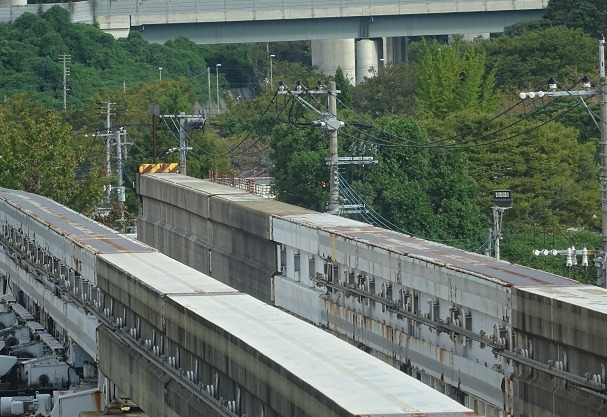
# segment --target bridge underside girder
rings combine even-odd
[[[199,44],[242,43],[280,41],[370,38],[410,36],[425,36],[454,34],[489,33],[502,32],[504,27],[525,19],[542,17],[543,10],[517,10],[515,11],[456,13],[445,13],[414,15],[372,16],[341,18],[298,19],[282,20],[222,22],[201,23],[145,24],[130,27],[130,29],[140,31],[145,39],[151,42],[160,43],[183,36]],[[119,32],[119,28],[115,27],[108,31]]]

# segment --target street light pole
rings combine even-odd
[[[217,114],[221,113],[220,112],[219,91],[219,87],[218,72],[218,68],[222,66],[222,64],[218,63],[216,65],[216,83],[217,101]]]
[[[601,135],[600,138],[600,169],[601,191],[602,229],[602,256],[604,260],[607,256],[607,91],[607,84],[605,72],[605,39],[599,40],[599,56],[601,109],[600,128]],[[607,287],[607,272],[606,265],[602,264],[603,268],[599,285]]]
[[[273,92],[273,59],[275,56],[276,55],[272,54],[268,57],[270,57],[270,79],[271,89]]]
[[[157,68],[159,69],[159,80],[162,80],[162,67]]]

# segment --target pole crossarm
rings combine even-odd
[[[557,256],[566,256],[566,266],[577,266],[577,256],[581,255],[582,259],[581,265],[585,267],[588,266],[588,255],[597,254],[599,251],[590,250],[590,251],[584,248],[580,251],[574,247],[569,248],[565,250],[550,249],[552,250],[545,249],[541,250],[535,249],[531,252],[536,256],[542,255],[546,256],[550,255]]]
[[[328,89],[322,88],[325,86],[320,82],[318,82],[316,91],[307,89],[299,82],[297,82],[296,91],[290,90],[282,80],[279,84],[279,89],[277,93],[281,95],[288,94],[293,97],[304,106],[315,112],[320,116],[319,120],[313,122],[313,125],[320,127],[328,133],[329,139],[329,168],[330,178],[328,213],[336,215],[340,215],[340,206],[338,172],[339,160],[338,153],[337,132],[339,128],[345,125],[344,122],[337,120],[337,110],[336,95],[342,91],[336,89],[335,81],[331,81]],[[301,97],[302,94],[328,94],[328,112],[321,112]]]
[[[198,114],[191,115],[187,115],[183,112],[175,116],[171,114],[165,115],[161,115],[162,118],[175,118],[179,120],[180,143],[179,147],[175,148],[171,148],[165,153],[168,154],[179,151],[180,155],[180,174],[187,175],[187,152],[193,149],[187,146],[187,141],[185,129],[186,122],[189,120],[194,120],[199,123],[202,122],[203,126],[206,124],[206,116]]]
[[[377,160],[372,157],[338,157],[338,165],[360,165],[377,164],[379,160]],[[330,158],[325,158],[326,165],[330,165]]]
[[[607,287],[607,249],[607,82],[605,74],[605,38],[599,40],[599,63],[600,87],[596,90],[590,89],[591,85],[591,79],[586,75],[582,79],[584,89],[573,91],[556,91],[558,85],[555,79],[551,78],[548,82],[551,91],[545,92],[541,91],[535,92],[522,92],[518,95],[522,99],[548,96],[557,97],[570,96],[577,97],[598,95],[600,98],[601,113],[598,119],[598,123],[600,130],[599,152],[600,158],[599,171],[600,169],[599,177],[601,185],[601,219],[602,225],[601,229],[602,243],[601,250],[596,251],[595,263],[597,268],[597,285]],[[596,124],[597,122],[592,113],[590,113]],[[576,258],[571,258],[572,262]]]
[[[542,91],[534,92],[521,92],[518,96],[522,99],[531,98],[531,99],[536,97],[541,98],[545,96],[553,97],[574,96],[587,96],[591,97],[600,93],[600,90],[579,90],[557,91],[552,90],[546,92]]]
[[[339,126],[336,125],[338,121],[335,114],[321,112],[301,97],[302,94],[330,94],[332,95],[341,93],[341,90],[334,90],[330,91],[322,88],[322,84],[319,83],[316,90],[312,90],[304,88],[300,81],[297,84],[296,90],[290,90],[282,80],[279,84],[279,89],[277,94],[282,95],[288,94],[295,98],[299,103],[321,116],[320,120],[314,122],[314,124],[323,127],[328,126],[335,127],[335,131],[340,127],[344,126],[344,122],[339,122]]]

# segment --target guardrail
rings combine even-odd
[[[379,8],[384,11],[393,6],[396,14],[403,14],[411,7],[418,9],[423,6],[428,11],[441,9],[441,3],[450,10],[459,11],[486,10],[518,10],[541,9],[546,6],[548,0],[461,0],[457,2],[442,0],[283,0],[279,1],[271,0],[182,0],[178,2],[165,0],[91,0],[90,1],[61,3],[0,6],[0,22],[12,22],[24,13],[38,14],[58,5],[70,11],[73,22],[91,23],[100,17],[109,18],[113,16],[156,15],[234,12],[258,12],[282,10],[286,12],[304,9],[332,9],[341,10],[345,8],[355,11],[360,16],[371,16],[375,14],[373,8]]]

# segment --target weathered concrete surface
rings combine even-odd
[[[605,367],[607,363],[607,290],[598,287],[584,286],[582,287],[551,287],[519,288],[513,289],[513,325],[519,337],[517,345],[521,349],[526,349],[528,356],[538,362],[583,378],[589,382],[599,380],[605,385]],[[539,370],[520,364],[515,381],[515,388],[518,393],[515,404],[515,408],[521,417],[607,416],[607,396],[604,390],[602,393],[560,379]]]
[[[588,410],[591,417],[602,416],[605,401],[603,367],[606,361],[605,293],[563,277],[474,254],[334,216],[306,211],[276,202],[261,202],[207,182],[189,182],[185,177],[172,174],[147,174],[139,179],[148,188],[143,190],[141,226],[145,229],[141,239],[151,244],[171,237],[180,226],[179,219],[221,225],[229,239],[238,236],[239,244],[223,250],[221,261],[231,262],[229,252],[237,264],[247,265],[248,245],[259,246],[267,239],[275,247],[267,249],[263,270],[249,270],[249,280],[262,280],[256,285],[244,279],[233,285],[242,291],[252,287],[255,295],[327,329],[354,344],[484,414],[501,413],[524,417],[572,415],[572,409]],[[208,212],[197,220],[191,208],[183,210],[164,196],[171,192],[171,182],[175,188],[190,187],[189,192],[205,195]],[[225,244],[214,240],[218,234],[191,237],[190,242],[205,240],[210,249]],[[146,208],[147,203],[176,219],[166,221]],[[210,272],[238,271],[230,266],[213,265]],[[550,360],[559,371],[551,374],[545,369]],[[600,377],[603,383],[585,383],[586,373],[591,381]],[[212,232],[212,227],[204,229],[192,224],[191,229]],[[565,351],[571,363],[562,369]],[[243,228],[245,232],[229,231],[232,221],[235,229]],[[271,218],[267,231],[264,216]],[[248,219],[258,222],[257,228],[248,223]],[[270,274],[274,284],[268,286]]]
[[[214,184],[176,174],[153,174],[153,177],[145,175],[138,177],[140,198],[143,202],[137,224],[138,238],[170,256],[230,286],[252,295],[265,302],[271,302],[271,277],[276,271],[276,246],[269,238],[270,214],[276,210],[287,214],[310,212],[304,209],[254,196],[240,190]],[[163,175],[178,181],[180,185],[176,187],[170,182],[162,182]],[[194,187],[202,184],[207,192],[202,192]]]

